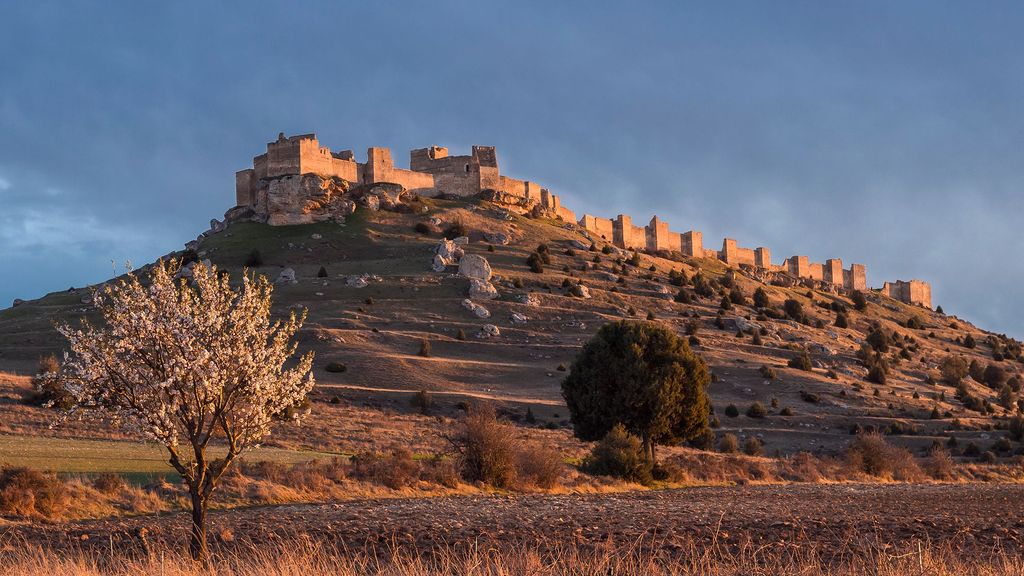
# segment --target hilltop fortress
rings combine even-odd
[[[702,232],[692,230],[680,233],[671,231],[668,223],[654,216],[646,226],[635,226],[629,216],[620,214],[613,220],[586,214],[577,221],[575,213],[561,205],[559,197],[534,182],[507,177],[499,172],[497,154],[493,146],[473,146],[470,155],[450,156],[446,147],[433,146],[410,151],[410,169],[395,167],[389,148],[369,147],[366,162],[358,162],[351,150],[336,152],[320,145],[314,133],[287,137],[282,132],[276,141],[268,143],[266,152],[253,158],[253,167],[236,172],[236,207],[227,213],[228,219],[251,219],[277,225],[304,223],[350,214],[357,205],[344,194],[355,187],[374,193],[361,195],[373,209],[381,202],[395,204],[403,194],[478,196],[522,211],[575,223],[592,236],[597,236],[623,249],[674,252],[693,258],[711,258],[758,273],[781,273],[803,281],[827,284],[847,291],[868,289],[865,265],[852,264],[845,270],[841,259],[833,258],[821,263],[810,262],[808,256],[794,255],[774,265],[767,247],[741,248],[735,239],[725,238],[721,250],[704,249]],[[931,307],[931,286],[921,280],[884,282],[881,293],[905,303]]]

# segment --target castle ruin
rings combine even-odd
[[[253,158],[253,167],[236,172],[236,210],[250,209],[267,211],[268,196],[283,188],[281,182],[292,183],[286,195],[294,197],[297,187],[332,189],[331,179],[340,179],[345,186],[393,184],[407,191],[425,194],[446,194],[465,197],[477,195],[526,208],[538,208],[544,213],[568,222],[577,222],[573,211],[562,206],[559,197],[534,182],[510,178],[500,173],[495,147],[473,146],[470,155],[450,156],[447,148],[435,146],[410,151],[410,169],[396,168],[389,148],[373,147],[368,149],[366,163],[357,162],[351,149],[338,152],[320,146],[315,133],[286,137],[281,133],[276,141],[268,143],[266,152]],[[613,220],[585,214],[578,221],[578,225],[588,233],[623,249],[674,252],[690,258],[714,258],[734,267],[748,267],[756,271],[780,273],[802,280],[827,284],[846,290],[867,290],[866,266],[853,263],[845,270],[841,259],[833,258],[821,263],[810,262],[807,256],[793,255],[778,265],[772,264],[770,251],[767,247],[743,248],[735,239],[725,238],[721,250],[705,249],[701,231],[672,232],[667,223],[655,215],[646,226],[635,226],[630,216],[621,214]],[[905,303],[931,307],[931,286],[920,280],[902,281],[884,283],[880,293]],[[291,215],[276,218],[272,216],[266,220],[271,224],[302,223]],[[296,176],[314,175],[323,181],[319,184],[293,183]],[[314,189],[310,194],[316,196],[321,192]]]
[[[411,192],[472,196],[486,190],[492,190],[526,200],[528,204],[539,206],[565,220],[575,222],[575,213],[561,206],[560,198],[534,182],[515,179],[500,174],[495,147],[473,145],[471,155],[450,156],[447,148],[436,146],[413,150],[410,154],[410,169],[396,168],[389,148],[373,147],[368,149],[366,163],[357,162],[351,150],[336,152],[320,145],[315,133],[286,137],[282,132],[276,141],[268,143],[266,152],[253,158],[253,167],[236,172],[236,206],[259,206],[265,199],[261,198],[273,180],[312,173],[325,178],[339,178],[355,186],[382,183],[398,184]]]

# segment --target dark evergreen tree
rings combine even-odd
[[[758,287],[755,291],[753,295],[753,301],[755,306],[759,308],[765,308],[770,306],[770,300],[767,293],[763,287]]]
[[[655,443],[675,444],[697,438],[707,426],[710,404],[706,389],[710,380],[706,364],[674,331],[654,323],[620,321],[604,325],[582,349],[572,364],[569,375],[561,382],[562,393],[570,412],[576,436],[584,440],[602,439],[616,424],[621,424],[630,432],[642,439],[645,456],[653,462]]]

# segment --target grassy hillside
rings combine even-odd
[[[837,451],[849,441],[852,426],[888,428],[894,440],[921,449],[955,435],[961,447],[973,441],[986,450],[1002,432],[996,431],[1015,410],[999,406],[998,390],[968,379],[969,392],[992,406],[992,414],[968,409],[939,377],[938,364],[951,352],[984,365],[998,364],[1009,377],[1021,371],[1016,358],[998,360],[1005,346],[964,321],[869,293],[867,309],[857,312],[848,296],[761,284],[753,276],[712,259],[670,260],[642,254],[637,266],[628,264],[629,254],[602,253],[606,243],[598,238],[595,251],[573,248],[573,240],[589,243],[579,232],[558,222],[520,217],[483,202],[430,200],[425,214],[359,211],[346,222],[284,227],[240,223],[204,240],[197,252],[237,277],[252,250],[259,250],[264,264],[254,271],[274,279],[285,266],[295,270],[298,282],[275,287],[275,305],[280,313],[306,308],[309,312],[300,345],[317,353],[313,419],[301,429],[282,431],[278,441],[284,447],[349,452],[375,434],[420,448],[438,444],[444,416],[455,415],[459,404],[483,398],[499,403],[508,416],[521,421],[528,408],[539,422],[523,430],[571,443],[566,412],[559,393],[560,369],[569,365],[578,348],[607,320],[651,317],[684,333],[696,327],[696,348],[708,361],[716,375],[710,391],[721,432],[761,436],[768,452]],[[52,294],[0,312],[0,370],[9,374],[0,384],[0,400],[11,408],[0,430],[23,435],[117,436],[117,432],[73,425],[62,432],[47,430],[45,411],[18,403],[40,354],[62,350],[52,323],[95,313],[84,300],[87,289]],[[481,320],[461,306],[469,281],[454,274],[430,272],[431,254],[443,228],[458,220],[470,230],[466,253],[483,255],[492,265],[500,298],[483,304],[492,316]],[[867,382],[867,370],[855,355],[874,324],[895,338],[887,354],[893,364],[884,385]],[[780,311],[785,300],[800,301],[808,322],[766,317],[751,306],[750,297],[759,286],[767,290],[773,310]],[[679,288],[668,281],[672,269],[719,283],[711,297],[700,298],[688,284],[689,305],[672,300]],[[429,390],[435,401],[434,417],[419,416],[410,405],[409,398],[418,390]],[[719,313],[727,276],[746,296],[747,303]],[[551,260],[542,273],[531,272],[525,260],[541,244],[547,245]],[[788,367],[786,363],[805,349],[814,363],[811,372]],[[503,232],[514,240],[508,245],[488,247],[483,233]],[[362,288],[350,287],[345,277],[367,274],[380,277]],[[502,335],[487,340],[475,337],[485,323],[498,326]],[[766,418],[750,418],[743,414],[754,401],[769,409]],[[574,297],[565,282],[587,285],[591,299]],[[835,308],[848,308],[849,328],[837,328]],[[414,224],[441,220],[430,235],[415,232]],[[752,325],[761,333],[760,342],[737,328]],[[330,361],[345,364],[342,374],[323,370]],[[430,357],[418,355],[422,340],[430,341]],[[957,343],[969,334],[978,343],[973,349]],[[519,302],[523,294],[534,294],[536,307]],[[513,312],[527,316],[526,324],[512,323]],[[730,403],[739,408],[739,417],[725,416]],[[316,277],[322,266],[328,277]],[[776,378],[765,378],[769,366]]]

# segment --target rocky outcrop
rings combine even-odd
[[[480,192],[478,196],[482,199],[505,207],[510,208],[519,213],[528,213],[532,212],[534,208],[540,205],[534,200],[505,192],[489,189],[485,189]]]
[[[327,221],[343,222],[360,205],[369,210],[397,210],[409,196],[405,188],[397,184],[381,183],[351,188],[349,182],[339,177],[328,177],[307,173],[263,180],[256,184],[254,205],[235,207],[225,213],[225,221],[216,225],[212,221],[210,233],[219,233],[218,226],[226,227],[228,223],[249,221],[280,225],[304,224]]]
[[[260,208],[265,207],[266,223],[273,225],[289,225],[321,222],[346,216],[354,212],[355,204],[344,196],[349,187],[348,182],[340,178],[323,178],[314,174],[305,174],[297,176],[287,176],[269,181],[265,191],[259,190],[255,209],[258,215],[262,215]]]
[[[443,238],[434,249],[435,253],[432,262],[432,270],[436,272],[444,272],[447,266],[458,264],[464,255],[464,250],[454,242]]]

